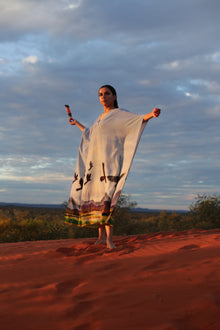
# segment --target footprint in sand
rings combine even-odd
[[[74,295],[74,301],[75,299],[77,300],[81,300],[79,301],[83,300],[87,300],[85,299],[89,300],[90,297],[90,300],[93,296],[93,295],[92,293],[88,291],[89,292],[87,292],[80,294]]]
[[[57,284],[56,287],[56,293],[59,295],[65,295],[72,294],[73,290],[81,284],[82,284],[80,280],[78,279],[73,279],[66,281]]]
[[[142,268],[142,271],[155,271],[153,270],[158,271],[159,269],[163,269],[166,264],[167,266],[168,261],[166,260],[158,260],[154,262],[153,262],[146,266]]]
[[[200,248],[200,246],[195,244],[190,244],[192,245],[186,245],[180,248],[179,247],[179,251],[186,250],[191,250]]]
[[[88,313],[88,311],[91,311],[93,307],[93,301],[89,300],[81,301],[77,303],[74,307],[68,308],[66,311],[66,317],[75,319],[79,317],[83,314]]]
[[[104,264],[104,266],[98,267],[95,271],[96,273],[100,273],[102,276],[102,272],[115,271],[116,269],[117,267],[117,269],[121,267],[121,266],[120,262],[114,262],[112,263]]]
[[[56,248],[56,252],[60,253],[67,257],[70,257],[75,255],[75,251],[73,247],[62,247],[57,249]]]
[[[215,304],[219,309],[220,307],[220,291],[214,291],[213,294],[213,300]]]
[[[93,259],[98,256],[103,255],[103,254],[105,250],[102,246],[87,244],[86,246],[85,243],[82,247],[82,245],[80,245],[76,247],[65,247],[59,248],[55,251],[62,254],[66,257],[78,257],[78,261],[81,262],[88,261],[91,259]]]
[[[97,322],[86,322],[84,323],[83,323],[79,325],[74,327],[72,330],[93,330],[98,328],[98,326]]]

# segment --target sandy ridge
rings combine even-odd
[[[86,239],[8,243],[0,244],[0,310],[1,330],[21,329],[25,330],[46,329],[106,330],[111,329],[190,329],[207,329],[216,330],[220,328],[220,230],[194,230],[178,233],[171,232],[121,237],[115,237],[114,241],[118,249],[110,251],[103,246],[94,245],[95,239]]]

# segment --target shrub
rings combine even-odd
[[[132,219],[130,211],[132,208],[136,206],[136,202],[131,201],[130,197],[131,196],[124,193],[122,193],[119,197],[118,201],[115,207],[114,214],[113,212],[114,228],[114,234],[119,235],[130,235],[135,233],[137,229],[136,224]]]
[[[217,228],[220,227],[220,195],[212,195],[202,194],[204,195],[199,195],[198,194],[197,199],[190,207],[190,216],[192,221],[194,225],[194,227],[201,227],[205,229],[213,228]]]

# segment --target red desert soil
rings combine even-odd
[[[95,239],[85,239],[8,243],[0,244],[0,330],[7,330],[131,330],[145,329],[162,330],[194,330],[201,329],[220,330],[220,229],[206,231],[200,230],[177,233],[171,232],[121,237],[115,237],[114,241],[117,247],[115,250],[107,250],[104,245],[94,245]]]

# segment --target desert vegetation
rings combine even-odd
[[[132,210],[137,203],[131,201],[129,196],[122,194],[115,209],[114,216],[115,223],[114,232],[115,235],[133,235],[156,232],[167,231],[182,231],[192,229],[209,229],[220,228],[220,195],[198,195],[194,203],[189,206],[189,212],[185,213],[169,212],[165,211],[151,212],[136,212]],[[97,228],[80,228],[65,224],[64,221],[65,208],[45,208],[29,207],[7,206],[0,206],[0,243],[11,242],[41,240],[49,240],[75,238],[90,237],[97,236]]]

